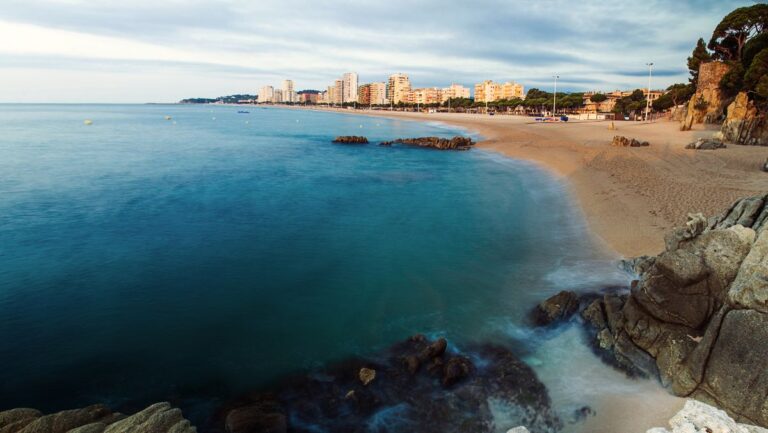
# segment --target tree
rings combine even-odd
[[[596,93],[591,96],[590,95],[590,100],[595,103],[599,103],[603,102],[607,100],[607,96],[605,94],[601,93]]]
[[[652,108],[657,111],[661,111],[666,110],[675,106],[676,106],[672,98],[669,93],[665,93],[665,94],[656,99],[652,104]]]
[[[756,55],[762,51],[763,49],[768,48],[768,33],[763,33],[748,40],[744,47],[741,60],[744,67],[748,69]]]
[[[713,58],[707,49],[703,38],[699,38],[696,46],[693,51],[691,56],[687,58],[687,63],[691,76],[689,80],[694,86],[697,84],[700,65],[709,61]]]
[[[742,62],[730,62],[731,66],[730,70],[722,77],[719,86],[725,95],[725,96],[730,97],[734,96],[739,92],[744,89],[744,80],[745,70],[741,63]]]
[[[673,106],[677,106],[688,101],[695,92],[695,87],[690,84],[677,83],[672,85],[667,88],[667,91],[664,96],[669,96],[670,101],[672,102]]]
[[[754,58],[744,76],[744,88],[751,90],[755,90],[759,83],[764,76],[768,75],[768,49],[764,49],[758,54]]]
[[[741,60],[744,47],[748,40],[753,37],[762,33],[764,29],[768,26],[768,4],[756,4],[752,6],[738,8],[726,15],[715,29],[708,45],[709,49],[714,51],[719,59],[724,60]]]

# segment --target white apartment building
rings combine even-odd
[[[342,75],[342,102],[347,103],[354,102],[358,102],[358,74],[353,72],[349,72]]]
[[[269,103],[274,102],[274,88],[271,86],[264,86],[260,88],[258,96],[258,101],[261,103]]]

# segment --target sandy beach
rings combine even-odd
[[[567,181],[592,231],[605,246],[619,255],[627,257],[659,253],[663,248],[664,234],[671,228],[685,222],[687,213],[701,212],[708,216],[721,212],[738,198],[763,193],[768,189],[768,174],[759,169],[768,156],[768,147],[757,147],[732,145],[725,149],[705,151],[684,149],[685,145],[701,137],[708,138],[717,131],[716,127],[699,125],[691,131],[681,132],[677,121],[658,121],[653,123],[615,122],[616,130],[609,130],[610,121],[573,121],[566,123],[536,123],[530,117],[447,113],[409,113],[405,112],[333,110],[341,112],[426,121],[438,121],[475,131],[484,137],[477,147],[536,163]],[[650,147],[620,148],[609,146],[614,134],[650,142]]]

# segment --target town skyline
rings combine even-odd
[[[415,4],[396,1],[390,6],[338,3],[320,5],[302,0],[290,0],[278,7],[272,2],[219,1],[171,2],[158,6],[155,1],[137,0],[124,5],[78,0],[11,0],[0,5],[0,36],[15,43],[1,46],[0,82],[5,83],[0,102],[171,102],[190,96],[209,97],[255,91],[265,82],[280,83],[284,77],[292,77],[299,87],[320,89],[336,78],[337,70],[355,70],[363,77],[388,76],[391,71],[408,71],[414,87],[445,87],[457,83],[469,86],[487,79],[503,82],[513,77],[528,88],[548,88],[553,74],[562,76],[558,87],[564,91],[606,90],[643,87],[646,62],[654,62],[657,88],[686,80],[687,71],[679,60],[690,54],[690,47],[699,37],[710,38],[699,29],[713,27],[717,17],[751,1],[718,1],[653,2],[643,5],[592,3],[577,4],[556,0],[534,4],[510,4],[500,1],[445,6],[430,0]],[[273,11],[267,20],[264,11]],[[300,10],[300,16],[288,12]]]

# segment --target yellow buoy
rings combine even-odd
[[[89,119],[85,119],[87,120],[84,120],[84,124],[87,125],[92,125],[93,123],[93,121]]]

